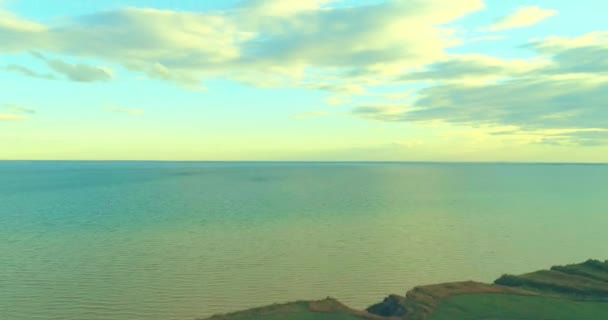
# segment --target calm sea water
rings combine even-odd
[[[402,294],[414,285],[466,279],[490,281],[505,272],[518,273],[554,265],[581,261],[591,257],[608,259],[608,165],[472,164],[253,163],[52,162],[0,162],[0,318],[10,320],[61,319],[155,320],[188,319],[270,303],[333,296],[354,307],[364,307],[391,293]]]

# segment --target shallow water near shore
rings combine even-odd
[[[608,259],[608,165],[561,164],[323,163],[105,162],[0,162],[0,318],[13,320],[38,319],[189,319],[277,302],[333,296],[352,307],[363,308],[390,293],[402,294],[414,285],[460,280],[491,281],[504,273],[521,273],[557,264],[580,262],[590,258]]]

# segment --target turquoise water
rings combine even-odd
[[[333,296],[354,307],[365,307],[389,293],[401,294],[414,285],[466,279],[490,281],[505,272],[518,273],[558,264],[608,257],[608,165],[361,163],[181,163],[127,162],[0,162],[0,318],[9,320],[58,319],[188,319],[276,302]]]

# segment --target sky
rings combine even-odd
[[[605,19],[608,3],[603,0],[387,0],[227,0],[217,1],[173,0],[125,1],[103,0],[0,0],[0,160],[183,160],[426,161],[608,162],[608,23]]]

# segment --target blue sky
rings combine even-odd
[[[388,1],[274,0],[214,1],[84,1],[0,0],[0,159],[141,159],[164,160],[335,160],[608,162],[608,25],[602,15],[608,8],[604,1],[495,1],[470,0]]]

